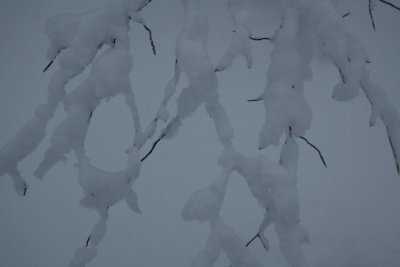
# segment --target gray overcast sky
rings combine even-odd
[[[323,152],[328,164],[328,169],[323,168],[316,154],[308,147],[301,143],[299,182],[303,225],[309,229],[312,244],[305,247],[305,253],[312,266],[319,267],[381,266],[392,267],[400,266],[400,179],[397,175],[383,124],[379,122],[373,129],[368,127],[370,107],[363,94],[350,103],[338,103],[330,98],[332,89],[339,78],[336,70],[324,58],[316,58],[313,65],[314,79],[306,85],[306,95],[313,110],[313,127],[307,135]],[[130,212],[123,202],[111,209],[108,231],[99,248],[99,256],[88,266],[187,266],[205,244],[208,226],[196,223],[184,223],[180,216],[182,207],[192,192],[206,185],[219,174],[216,159],[221,150],[210,121],[201,108],[192,118],[186,121],[177,138],[163,142],[144,164],[139,179],[134,183],[143,214],[139,216]],[[59,164],[48,173],[43,182],[39,182],[32,174],[49,144],[48,137],[35,153],[22,162],[21,171],[30,186],[27,196],[23,198],[16,196],[10,178],[0,178],[0,266],[14,267],[29,266],[66,266],[76,248],[84,242],[97,218],[97,214],[80,206],[81,191],[77,183],[77,171],[73,166],[75,159],[71,155],[67,164]],[[44,24],[47,18],[60,13],[85,11],[100,6],[106,0],[1,0],[0,5],[0,146],[14,135],[30,117],[36,106],[45,101],[47,83],[53,70],[43,74],[42,69],[46,64],[47,39],[44,33]],[[152,29],[159,54],[153,57],[145,30],[135,25],[131,31],[134,60],[133,85],[144,125],[152,117],[161,98],[161,93],[173,70],[175,37],[180,27],[183,13],[178,0],[170,1],[155,0],[144,10],[144,17]],[[375,12],[377,31],[373,33],[368,16],[367,1],[340,1],[339,9],[345,13],[350,10],[352,15],[345,19],[352,33],[362,40],[370,56],[372,79],[385,89],[390,99],[400,110],[400,39],[399,35],[400,13],[379,4]],[[257,155],[257,137],[263,121],[264,110],[261,104],[249,104],[245,100],[258,95],[264,88],[271,44],[259,42],[253,45],[254,68],[249,71],[242,60],[236,62],[235,67],[219,75],[221,98],[235,130],[235,146],[246,155]],[[91,160],[97,165],[112,170],[122,169],[125,163],[124,151],[131,140],[132,124],[123,99],[117,97],[104,104],[95,112],[86,145]],[[222,213],[226,220],[245,241],[254,234],[261,219],[262,211],[239,176],[234,175],[230,183]],[[230,41],[231,22],[223,1],[205,0],[204,5],[210,20],[209,48],[212,61],[216,62]],[[256,35],[270,35],[279,23],[276,1],[250,0],[257,8],[251,8],[250,27]],[[267,266],[287,267],[279,251],[273,229],[267,232],[271,239],[271,252],[266,256],[259,244],[253,245],[252,250]],[[47,130],[49,134],[64,115],[61,107]],[[262,152],[276,159],[277,149],[272,148]],[[228,266],[223,255],[216,266]],[[67,90],[71,90],[80,82],[76,79]]]

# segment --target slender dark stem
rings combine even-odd
[[[152,0],[148,0],[147,3],[146,3],[141,7],[139,8],[137,12],[139,12],[149,4],[153,1]]]
[[[245,247],[247,247],[258,238],[260,239],[260,236],[258,232],[257,234],[255,234],[251,240],[246,243]],[[229,267],[232,267],[232,265],[229,265]],[[264,244],[263,245],[264,247]]]
[[[51,60],[46,66],[43,70],[43,73],[47,71],[54,62],[54,60]]]
[[[395,148],[394,148],[392,140],[390,135],[388,126],[386,126],[387,134],[390,146],[391,147],[395,162],[397,171],[397,172],[400,176],[400,167],[398,163],[397,162],[398,156],[397,156]]]
[[[90,238],[91,240],[91,235],[89,235],[86,241],[85,246],[88,247],[89,246]]]
[[[298,137],[303,140],[310,146],[315,150],[317,151],[322,162],[325,167],[326,169],[327,167],[327,165],[323,156],[320,150],[314,145],[311,142],[310,143],[308,139],[302,136]]]
[[[153,38],[151,29],[145,24],[143,22],[142,26],[143,24],[144,29],[148,32],[149,36],[150,43],[152,48],[153,54],[156,55],[156,49]]]
[[[24,189],[23,196],[26,196],[27,191],[28,187],[26,183],[24,185]]]
[[[248,241],[245,246],[246,247],[248,247],[256,238],[260,238],[260,237],[259,233],[256,233],[253,237],[253,238]]]
[[[341,16],[343,17],[341,18],[344,18],[350,15],[351,13],[351,11],[349,11]]]
[[[141,162],[143,162],[153,151],[157,145],[162,139],[165,135],[166,134],[162,134],[153,144],[151,148],[147,154],[142,158],[141,157]]]
[[[375,32],[376,29],[374,20],[373,15],[372,5],[371,1],[373,0],[369,0],[369,5],[368,3],[369,7],[369,13],[371,20],[372,26]]]
[[[257,98],[251,99],[246,100],[248,101],[246,102],[256,102],[264,100],[260,97]]]
[[[248,38],[254,41],[260,41],[267,40],[271,40],[271,37],[253,37],[251,36]]]
[[[378,0],[381,2],[385,4],[390,6],[391,7],[400,11],[400,7],[393,4],[393,3],[383,0]]]

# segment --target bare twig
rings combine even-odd
[[[162,139],[165,135],[166,134],[162,134],[153,144],[151,148],[147,154],[142,158],[141,157],[141,162],[143,162],[153,151],[157,145]]]
[[[369,13],[371,20],[372,26],[375,32],[376,29],[375,24],[373,16],[373,13],[372,0],[369,0],[369,5],[368,3],[369,7]]]
[[[45,67],[43,70],[43,73],[47,71],[54,62],[54,60],[51,60]]]
[[[325,167],[326,169],[327,167],[327,165],[323,156],[320,150],[314,145],[311,142],[310,143],[308,139],[302,136],[298,137],[303,140],[310,146],[315,150],[317,151],[322,162]]]
[[[380,2],[390,6],[391,7],[400,11],[400,7],[393,4],[393,3],[383,0],[379,0]]]
[[[267,40],[271,40],[271,37],[255,37],[251,36],[248,38],[254,41],[260,41]]]
[[[394,148],[392,140],[390,135],[388,126],[386,126],[387,134],[390,146],[391,147],[395,162],[397,171],[397,172],[400,176],[400,167],[398,163],[397,164],[398,160],[397,161],[398,157],[399,156],[397,156],[395,148]]]
[[[260,234],[258,232],[252,237],[254,238],[252,238],[246,243],[245,247],[247,247],[253,242],[255,242],[253,241],[257,238],[260,238]]]
[[[252,239],[251,237],[251,240],[246,243],[245,247],[247,247],[258,238],[261,240],[259,233],[258,233],[254,235]],[[232,267],[232,265],[229,265],[229,267]],[[263,245],[264,247],[264,244]]]
[[[137,12],[139,12],[149,4],[153,1],[152,0],[148,0],[144,5],[137,10]]]
[[[247,102],[256,102],[261,101],[264,99],[262,97],[258,97],[253,99],[248,99]]]
[[[26,183],[24,185],[24,189],[23,196],[26,196],[27,191],[28,187]]]
[[[91,237],[91,235],[89,235],[86,241],[85,246],[88,247]]]
[[[351,11],[349,11],[341,16],[343,17],[341,18],[344,18],[350,15],[351,13]]]
[[[143,24],[144,29],[148,32],[149,36],[150,43],[152,48],[153,54],[156,55],[156,49],[153,38],[151,29],[145,24],[143,22],[142,26]]]

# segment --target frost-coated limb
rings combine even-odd
[[[208,21],[197,0],[190,1],[182,1],[185,11],[185,17],[184,24],[178,36],[176,48],[177,63],[176,68],[178,78],[182,72],[188,78],[189,86],[181,91],[177,101],[177,113],[175,117],[171,119],[161,133],[166,138],[174,137],[177,133],[181,125],[183,120],[189,117],[198,109],[200,105],[204,104],[209,117],[213,120],[216,132],[223,147],[230,147],[233,136],[233,130],[225,111],[219,100],[218,87],[218,80],[214,71],[214,67],[209,58],[206,46],[208,31]]]
[[[55,110],[61,102],[65,100],[66,93],[64,88],[71,79],[82,72],[92,62],[98,51],[103,44],[107,44],[113,47],[113,42],[122,32],[127,30],[128,17],[128,13],[139,11],[143,6],[147,5],[149,1],[139,0],[133,1],[122,0],[115,1],[101,8],[91,12],[78,15],[62,15],[51,18],[46,25],[46,32],[50,40],[50,46],[47,53],[48,58],[52,63],[58,57],[59,69],[55,71],[50,80],[48,88],[48,95],[47,102],[39,106],[34,113],[34,117],[25,124],[21,130],[2,147],[0,149],[0,176],[16,172],[19,162],[34,151],[46,135],[45,129]],[[43,170],[38,172],[39,176],[45,173],[47,168],[51,167],[55,162],[49,162]],[[62,159],[61,155],[69,151],[59,153],[58,159]]]
[[[267,77],[267,83],[262,97],[264,101],[265,111],[265,122],[259,134],[259,143],[258,148],[261,149],[273,144],[278,145],[279,139],[290,125],[295,136],[303,136],[310,127],[312,114],[311,110],[303,94],[304,82],[311,78],[312,73],[310,67],[312,56],[311,50],[312,44],[308,36],[308,31],[303,28],[301,13],[298,7],[299,3],[294,0],[290,1],[284,1],[281,26],[274,35],[273,50],[271,53],[271,63],[268,68]]]
[[[370,126],[375,125],[376,119],[379,117],[386,127],[389,141],[393,154],[397,171],[400,175],[400,115],[397,109],[387,98],[382,88],[373,83],[370,79],[366,64],[368,58],[365,50],[361,43],[345,29],[337,12],[330,2],[326,1],[315,1],[308,5],[305,9],[308,14],[312,28],[316,35],[323,45],[323,52],[329,57],[340,73],[341,80],[334,89],[333,96],[336,100],[343,101],[350,100],[357,96],[360,89],[361,88],[371,105],[371,109]]]
[[[100,218],[93,228],[91,233],[88,238],[85,245],[78,248],[75,251],[74,257],[72,259],[69,264],[70,267],[83,267],[93,259],[97,254],[97,247],[99,243],[103,238],[105,234],[107,226],[108,214],[108,209],[106,209],[101,212]]]
[[[234,27],[233,36],[231,41],[227,50],[220,60],[216,67],[215,71],[222,71],[230,67],[237,56],[238,57],[240,55],[244,57],[247,63],[247,67],[251,68],[253,60],[251,55],[250,34],[247,24],[248,17],[247,4],[247,0],[228,0],[227,5],[233,21]]]

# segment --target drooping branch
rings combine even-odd
[[[148,33],[151,47],[152,47],[152,51],[155,56],[156,54],[156,47],[154,42],[152,33],[151,29],[147,26],[143,18],[139,13],[134,13],[136,14],[132,14],[129,16],[129,20],[132,20],[142,25],[144,28]],[[146,5],[151,2],[151,0],[146,4]]]
[[[153,38],[151,29],[144,23],[142,24],[144,28],[147,32],[148,32],[149,36],[150,43],[152,48],[153,54],[156,55],[156,49]]]
[[[400,176],[400,166],[398,162],[399,162],[395,148],[393,144],[393,143],[388,126],[386,126],[386,129],[389,142],[390,146],[392,150],[393,155],[395,160],[396,170],[397,168],[397,172]]]
[[[380,2],[389,6],[395,9],[400,11],[400,7],[395,5],[392,3],[385,0],[379,0]]]
[[[369,13],[371,20],[372,26],[375,32],[376,29],[374,20],[373,15],[373,11],[374,7],[372,1],[373,0],[369,0]]]
[[[303,140],[310,146],[315,150],[317,151],[322,162],[326,169],[327,167],[327,165],[325,160],[320,150],[306,138],[302,136],[298,137]]]

